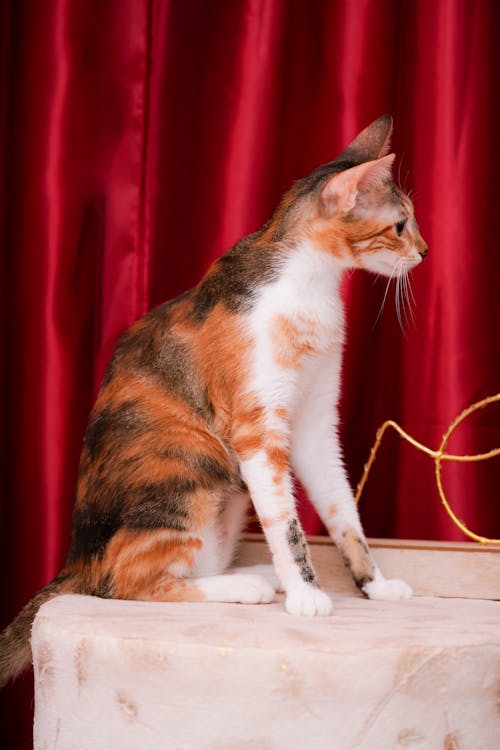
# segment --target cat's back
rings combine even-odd
[[[148,371],[153,366],[155,361],[162,357],[164,352],[176,345],[176,329],[188,318],[192,305],[192,298],[194,290],[190,290],[174,299],[152,309],[132,324],[119,338],[105,377],[105,383],[115,376],[119,370],[125,370],[129,372]]]
[[[260,292],[279,277],[285,261],[284,253],[260,240],[260,233],[256,233],[241,240],[213,263],[199,284],[174,299],[156,307],[138,320],[119,338],[106,377],[110,378],[120,366],[134,370],[147,370],[153,365],[156,370],[163,365],[173,365],[172,359],[179,356],[181,350],[191,346],[195,349],[209,335],[210,329],[216,327],[218,339],[224,336],[227,326],[219,324],[226,315],[228,319],[243,318],[255,307]]]
[[[262,289],[275,281],[281,273],[286,257],[284,250],[264,241],[262,231],[248,236],[232,247],[213,264],[200,284],[193,290],[188,305],[188,314],[192,324],[200,326],[207,322],[211,314],[218,306],[229,314],[235,315],[248,313],[254,306]]]

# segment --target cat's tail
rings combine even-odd
[[[33,598],[21,611],[6,629],[0,633],[0,689],[9,681],[16,678],[28,667],[31,661],[31,652],[30,641],[32,624],[36,614],[41,605],[53,598],[64,593],[76,593],[78,589],[74,578],[63,571],[58,576],[37,592]]]

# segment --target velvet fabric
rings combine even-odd
[[[345,281],[348,328],[341,413],[346,462],[353,483],[357,482],[379,423],[394,417],[416,438],[435,448],[448,424],[465,405],[499,390],[500,348],[500,257],[497,225],[498,109],[494,84],[499,58],[494,32],[499,20],[496,0],[110,0],[6,0],[1,5],[2,181],[3,391],[5,405],[1,513],[2,626],[61,566],[68,547],[72,500],[80,448],[88,414],[117,336],[143,312],[195,284],[213,260],[241,236],[260,227],[293,180],[336,155],[359,130],[381,114],[391,112],[395,119],[396,174],[402,185],[412,189],[421,231],[431,250],[427,259],[413,274],[415,324],[398,327],[391,290],[382,316],[376,321],[387,282],[359,273]],[[362,502],[362,515],[368,535],[440,539],[462,538],[441,508],[434,482],[432,461],[388,436]],[[457,513],[482,534],[500,535],[499,460],[480,465],[444,468],[445,484]],[[462,427],[450,446],[457,452],[483,450],[500,445],[500,406],[483,411]],[[22,714],[8,708],[2,724],[12,748],[28,747],[30,702]],[[307,532],[319,532],[321,525],[304,498],[300,508]]]

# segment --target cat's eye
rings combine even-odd
[[[395,228],[398,235],[401,235],[405,227],[406,221],[405,219],[399,221],[395,224]]]

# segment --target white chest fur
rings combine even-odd
[[[317,326],[326,342],[328,338],[338,336],[339,330],[343,329],[343,309],[339,293],[342,268],[334,257],[325,252],[318,251],[309,242],[305,241],[292,252],[287,260],[277,281],[273,284],[265,288],[260,298],[255,315],[255,322],[262,321],[269,323],[275,315],[282,315],[296,322],[305,321]]]
[[[336,259],[328,254],[317,250],[305,240],[299,247],[291,251],[277,280],[264,288],[248,321],[255,344],[251,388],[259,393],[269,406],[280,403],[291,408],[299,395],[300,383],[315,366],[330,356],[338,358],[342,346],[344,333],[344,313],[339,291],[342,269]]]

